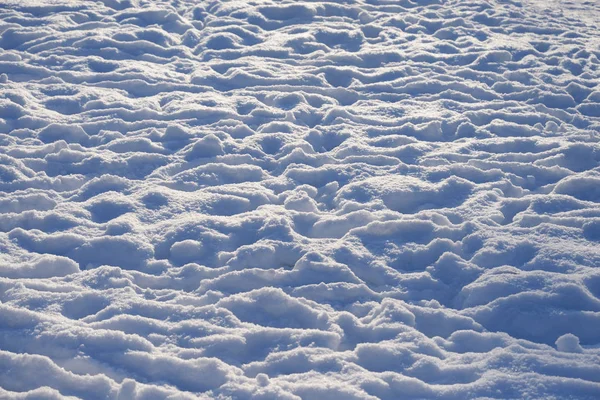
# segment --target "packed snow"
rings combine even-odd
[[[0,0],[0,398],[5,399],[454,399],[599,399],[600,395],[600,33],[600,2],[577,0],[345,0],[341,1],[209,0]]]

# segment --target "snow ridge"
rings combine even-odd
[[[3,0],[0,5],[0,398],[162,399],[167,398],[279,399],[520,398],[597,399],[600,395],[600,51],[597,27],[600,6],[590,1],[561,2],[474,0],[348,0],[336,2],[286,1]]]

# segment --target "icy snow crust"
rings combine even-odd
[[[0,7],[0,300],[0,398],[162,399],[169,398],[343,399],[600,398],[600,68],[598,3],[470,0],[302,2],[258,1],[2,1]]]

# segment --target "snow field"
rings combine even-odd
[[[593,2],[464,0],[303,2],[289,1],[0,0],[0,399],[167,399],[311,399],[496,398],[595,399],[600,397],[600,43],[597,26],[600,7]]]

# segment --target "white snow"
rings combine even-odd
[[[0,0],[0,399],[471,399],[600,399],[600,31],[600,3],[592,1],[408,0],[284,1],[164,0]]]

